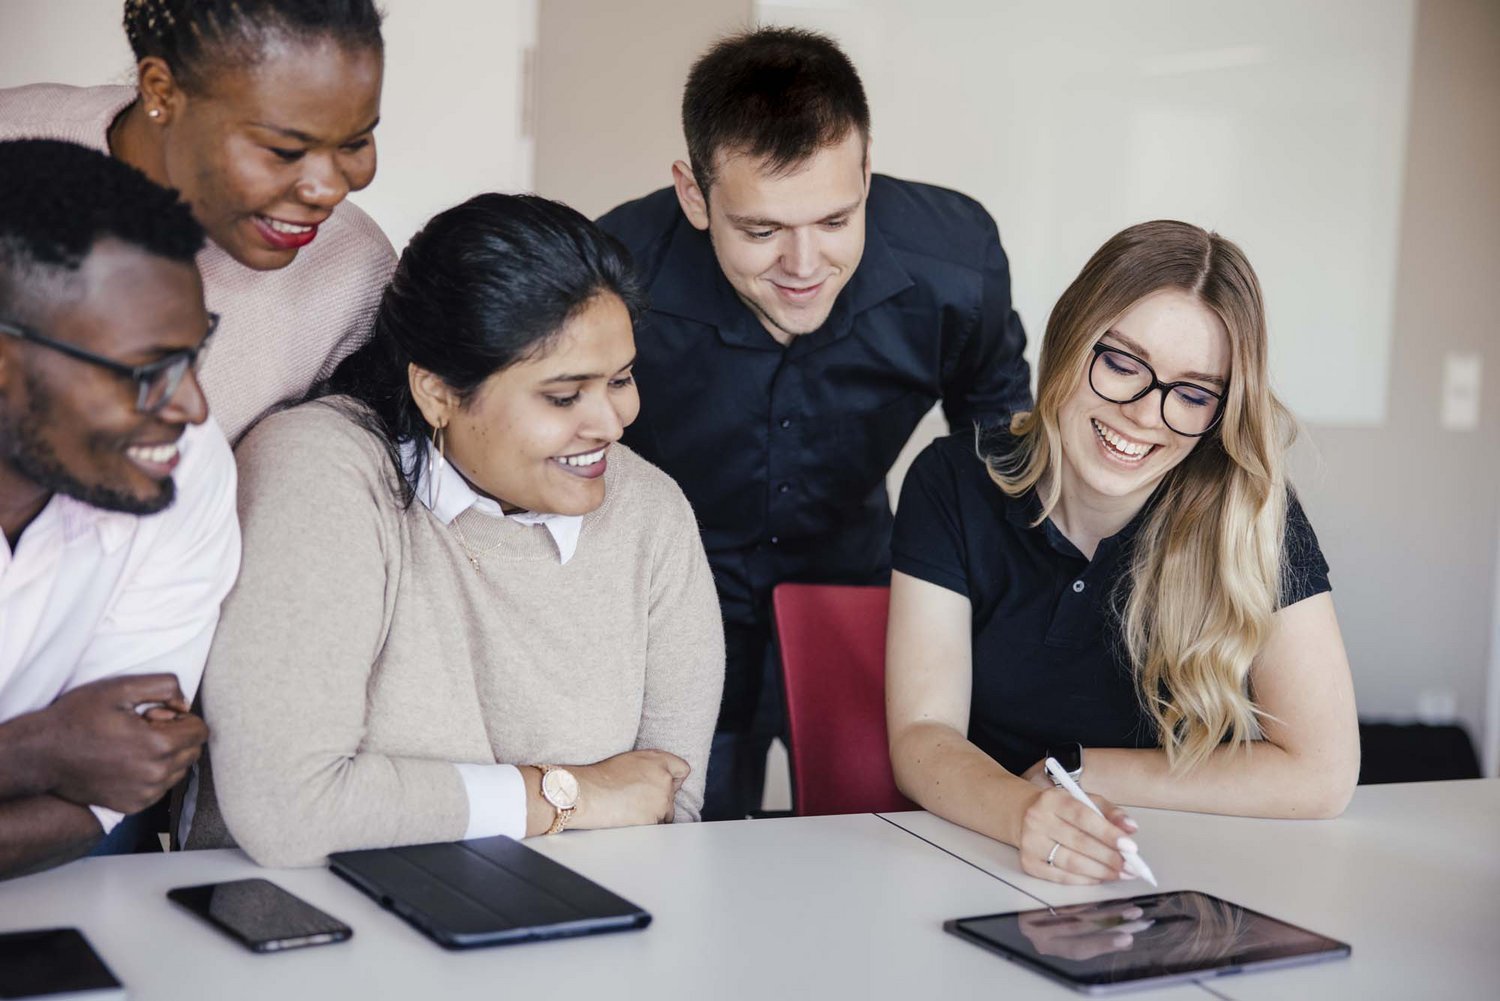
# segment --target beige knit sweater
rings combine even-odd
[[[257,271],[243,266],[210,241],[196,259],[204,283],[207,308],[222,315],[221,324],[201,367],[200,378],[212,411],[228,439],[234,443],[258,417],[279,403],[300,399],[313,384],[368,337],[379,299],[395,265],[395,255],[380,228],[358,208],[345,200],[289,266],[275,271]],[[122,86],[76,87],[44,84],[0,90],[0,139],[45,138],[72,141],[107,153],[107,130],[119,113],[135,99],[135,89]]]
[[[202,684],[213,768],[201,785],[187,848],[228,845],[226,830],[255,860],[270,866],[315,864],[330,852],[461,838],[469,821],[465,789],[454,763],[590,763],[636,748],[664,749],[687,759],[693,772],[676,799],[677,820],[697,820],[722,684],[724,652],[716,594],[692,511],[676,483],[621,445],[611,447],[604,504],[584,518],[576,553],[563,565],[548,529],[468,510],[454,519],[474,551],[487,551],[476,574],[454,533],[417,500],[403,510],[392,490],[395,474],[378,440],[332,406],[317,401],[265,418],[237,450],[244,554],[240,579],[225,604]]]

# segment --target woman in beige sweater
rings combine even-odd
[[[396,258],[380,228],[345,197],[370,185],[376,170],[374,128],[379,116],[383,71],[380,16],[372,0],[125,0],[123,23],[137,62],[137,86],[73,87],[45,83],[0,91],[0,138],[47,138],[75,142],[112,155],[181,194],[210,238],[197,258],[208,308],[223,317],[199,375],[213,414],[231,442],[273,405],[299,399],[365,339]]]
[[[675,483],[617,442],[640,407],[631,372],[635,351],[631,320],[641,302],[622,248],[572,209],[537,197],[483,195],[433,218],[408,246],[378,314],[374,339],[340,366],[327,397],[269,417],[248,434],[238,452],[245,560],[209,657],[203,690],[212,761],[198,785],[188,848],[237,843],[264,865],[313,864],[330,852],[502,834],[522,837],[560,830],[697,819],[722,682],[723,645],[715,592],[692,512]]]

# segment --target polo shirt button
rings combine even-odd
[[[1086,586],[1084,581],[1078,580],[1073,583],[1072,588],[1075,593],[1080,593],[1084,591]]]
[[[779,484],[777,489],[779,494],[785,494],[789,492],[791,488],[790,484],[784,482]]]
[[[788,418],[782,418],[779,422],[780,428],[784,429],[788,429],[791,425],[792,421]]]
[[[772,545],[775,545],[779,544],[779,537],[772,535],[769,540]]]

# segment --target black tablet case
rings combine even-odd
[[[650,923],[651,914],[567,868],[510,838],[502,837],[331,854],[329,868],[446,948],[456,949],[524,942],[643,928]]]

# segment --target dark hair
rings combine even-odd
[[[618,296],[634,320],[645,304],[626,248],[571,207],[534,195],[482,194],[435,216],[410,241],[384,294],[370,341],[344,361],[313,397],[344,393],[364,405],[352,416],[383,440],[396,471],[402,503],[409,504],[425,461],[425,449],[417,448],[409,465],[402,465],[400,445],[427,437],[430,429],[412,396],[407,372],[411,362],[433,373],[465,399],[494,373],[547,351],[566,323],[600,293]]]
[[[380,14],[372,0],[125,0],[123,24],[137,62],[151,56],[163,58],[182,87],[199,93],[207,88],[210,65],[243,67],[256,63],[272,39],[289,37],[305,41],[329,36],[350,47],[383,49]]]
[[[852,63],[834,41],[820,33],[794,28],[764,28],[735,34],[718,42],[692,66],[684,92],[681,115],[690,163],[699,186],[706,196],[712,183],[716,154],[725,148],[765,160],[774,173],[797,166],[819,150],[842,141],[855,128],[868,143],[871,119],[862,83]]]
[[[0,259],[0,315],[24,323],[22,297],[35,297],[52,276],[66,279],[77,271],[98,240],[109,236],[173,261],[191,262],[204,243],[204,233],[176,192],[159,186],[136,169],[101,152],[71,143],[51,140],[0,141]]]

